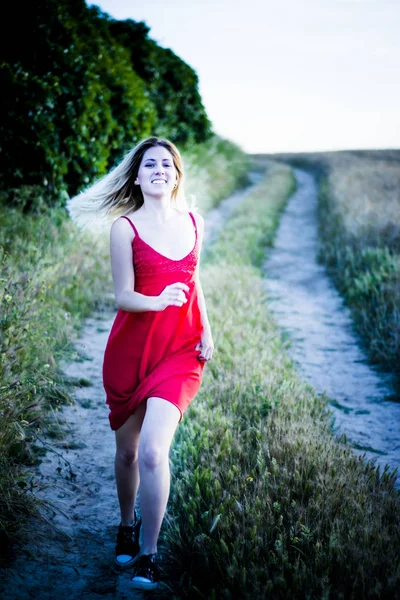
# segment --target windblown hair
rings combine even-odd
[[[134,185],[144,153],[152,147],[162,146],[170,152],[177,172],[177,184],[172,193],[172,200],[177,208],[181,210],[189,210],[183,192],[183,165],[180,153],[176,146],[166,138],[150,137],[141,142],[129,152],[117,166],[91,186],[76,196],[67,201],[67,209],[72,220],[82,229],[89,228],[89,229],[104,228],[120,215],[138,210],[145,202],[139,185]]]

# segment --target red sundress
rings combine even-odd
[[[115,430],[121,427],[142,401],[152,397],[162,398],[177,406],[181,414],[180,419],[199,389],[205,364],[197,359],[201,351],[194,349],[201,339],[202,327],[195,276],[199,253],[197,227],[193,214],[189,213],[195,228],[195,243],[191,252],[181,260],[173,260],[159,253],[142,239],[132,221],[126,217],[136,234],[132,242],[135,282],[134,291],[151,296],[159,295],[167,285],[182,281],[189,286],[188,301],[181,307],[169,306],[163,311],[130,312],[119,309],[113,324],[105,350],[103,366],[103,382],[106,393],[106,401],[110,409],[109,417],[111,428]]]

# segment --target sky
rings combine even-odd
[[[169,48],[197,72],[201,97],[215,133],[234,142],[250,153],[300,152],[357,149],[400,148],[400,0],[99,0],[93,3],[118,20],[130,18],[136,21],[144,21],[150,29],[149,36],[162,47]]]

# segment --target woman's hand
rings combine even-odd
[[[176,306],[180,307],[187,302],[187,298],[185,292],[189,292],[189,288],[186,284],[179,282],[166,286],[163,291],[160,295],[156,297],[156,311],[162,311],[169,306]]]
[[[197,359],[203,362],[209,361],[212,357],[214,350],[214,344],[211,332],[208,328],[203,331],[201,338],[201,342],[197,345],[195,349],[201,351]]]

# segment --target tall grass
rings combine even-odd
[[[325,264],[335,283],[351,310],[356,328],[360,335],[370,359],[394,375],[394,381],[400,394],[400,172],[400,150],[353,151],[324,153],[290,154],[275,155],[276,159],[313,171],[319,183],[319,260]],[[255,155],[253,159],[260,165],[271,159],[269,155]]]
[[[337,157],[329,166],[327,173],[320,187],[320,254],[352,310],[358,330],[364,339],[371,359],[397,374],[400,380],[400,170],[400,161],[396,164],[356,157],[351,158]]]
[[[286,351],[286,346],[267,308],[265,290],[258,267],[262,261],[261,244],[272,240],[279,214],[293,188],[292,174],[284,166],[270,171],[262,186],[252,192],[228,224],[202,269],[202,278],[216,341],[216,350],[213,360],[207,365],[203,386],[178,430],[171,456],[173,474],[167,526],[163,534],[171,590],[165,595],[176,598],[238,599],[293,598],[371,599],[399,598],[400,571],[398,558],[400,506],[393,475],[386,471],[381,476],[373,464],[354,454],[344,441],[337,442],[331,432],[332,418],[324,398],[318,396],[298,375]]]
[[[40,460],[37,437],[44,430],[51,434],[60,430],[52,416],[64,402],[74,402],[69,393],[69,387],[60,370],[60,360],[82,359],[72,346],[83,320],[96,308],[108,305],[114,307],[107,235],[101,237],[79,233],[63,209],[47,210],[44,203],[39,203],[39,213],[32,216],[0,204],[0,455],[0,541],[3,550],[21,528],[25,516],[35,509],[34,489],[34,481],[25,467]],[[207,185],[202,181],[202,192],[197,199],[201,211],[215,203],[242,180],[247,168],[247,160],[239,149],[227,142],[213,140],[205,150],[194,148],[184,161],[192,171],[197,156],[202,157],[201,174],[206,174]],[[203,191],[209,190],[214,181],[221,195],[210,198]],[[201,181],[192,181],[189,169],[188,180],[189,191],[196,191]],[[236,163],[234,175],[230,161],[230,153],[234,154]]]
[[[58,368],[61,358],[72,358],[75,354],[72,343],[81,320],[90,313],[96,302],[104,301],[104,291],[110,282],[107,252],[105,246],[78,232],[62,210],[53,211],[37,216],[27,216],[15,210],[1,207],[0,214],[2,224],[0,244],[1,309],[0,320],[0,411],[0,445],[2,457],[0,476],[0,536],[3,542],[12,538],[20,524],[21,515],[33,508],[33,496],[24,494],[28,487],[26,475],[21,470],[21,465],[36,462],[35,440],[40,429],[53,427],[50,409],[57,410],[61,404],[72,401]]]

